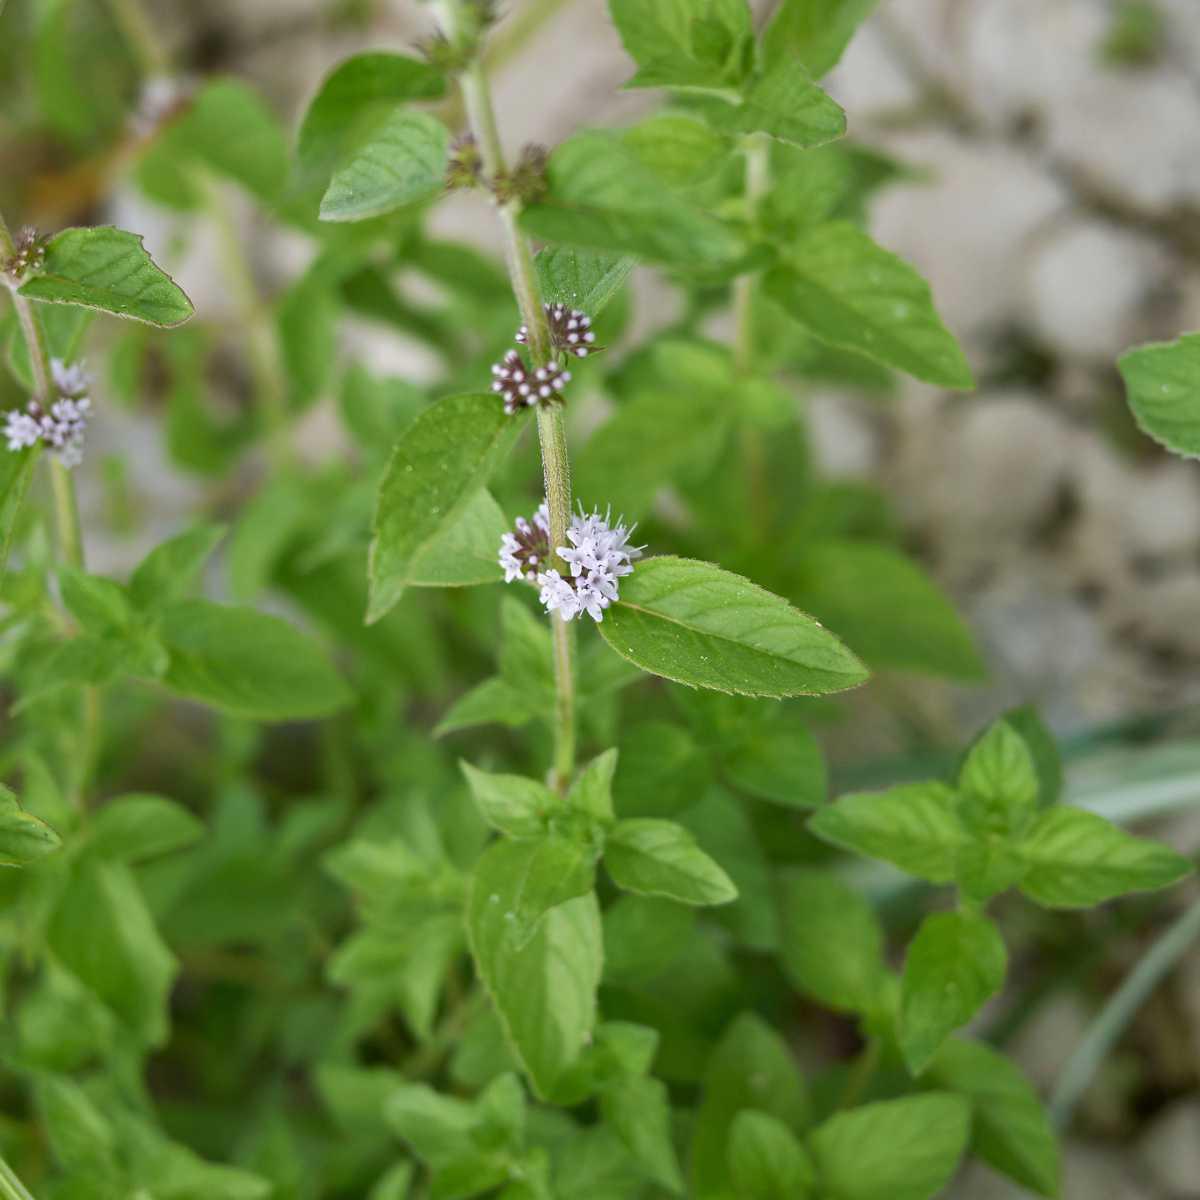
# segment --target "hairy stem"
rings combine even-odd
[[[753,373],[756,347],[753,318],[757,280],[756,273],[747,273],[738,277],[734,284],[734,313],[735,319],[734,358],[736,370],[743,375]],[[761,534],[765,533],[770,508],[766,482],[765,452],[761,430],[746,424],[741,432],[742,452],[748,484],[750,510],[754,517],[754,526]],[[756,222],[760,205],[769,188],[770,176],[769,141],[765,134],[755,133],[746,136],[743,142],[745,162],[745,203],[747,219],[752,225]]]
[[[505,254],[512,286],[528,336],[528,344],[534,367],[548,364],[551,358],[550,336],[529,241],[519,228],[520,201],[512,200],[497,206],[504,239]],[[538,431],[550,525],[551,561],[561,572],[567,569],[554,548],[565,545],[571,507],[570,470],[562,405],[538,405]],[[573,667],[573,632],[569,623],[552,614],[556,695],[556,721],[554,782],[559,791],[565,791],[573,774],[575,757],[575,687]],[[486,179],[495,179],[507,169],[486,73],[477,54],[460,76],[460,87],[469,125],[479,150]],[[451,42],[460,42],[463,35],[460,0],[437,0],[435,7],[445,35]]]

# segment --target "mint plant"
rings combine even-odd
[[[487,71],[499,9],[491,0],[427,0],[420,46],[353,55],[316,84],[293,138],[254,89],[236,79],[187,80],[135,0],[119,0],[101,23],[135,100],[115,116],[81,96],[69,21],[18,8],[43,65],[41,118],[62,139],[109,151],[126,185],[173,216],[180,241],[213,232],[238,330],[193,305],[135,234],[108,227],[0,231],[6,412],[0,466],[5,685],[12,702],[0,806],[4,1007],[0,1196],[84,1199],[420,1198],[925,1200],[943,1191],[968,1155],[1045,1197],[1059,1194],[1058,1142],[1039,1096],[979,1021],[1008,974],[1007,891],[1043,909],[1080,909],[1177,883],[1192,867],[1183,856],[1065,802],[1054,740],[1029,708],[1001,715],[941,777],[830,797],[817,727],[857,719],[847,692],[896,669],[970,682],[984,671],[968,629],[900,542],[881,492],[822,479],[808,452],[797,386],[829,378],[886,393],[897,370],[943,389],[970,390],[971,370],[919,274],[867,234],[870,197],[904,168],[845,137],[848,118],[818,82],[838,61],[873,0],[782,0],[760,30],[744,0],[609,0],[609,12],[635,70],[626,86],[658,93],[662,106],[624,129],[581,129],[555,148],[506,146]],[[88,440],[121,403],[159,431],[174,470],[209,484],[211,504],[119,579],[89,570],[74,480],[94,467]],[[312,249],[310,265],[275,295],[258,280],[231,202],[233,194]],[[436,364],[433,383],[376,376],[340,349],[350,321],[422,343]],[[633,269],[657,271],[680,297],[677,319],[644,343],[629,335]],[[495,256],[431,233],[428,212],[450,192],[467,192],[494,235]],[[1174,356],[1128,367],[1149,426],[1180,422]],[[316,459],[299,448],[298,425],[334,396],[341,442]],[[918,911],[877,898],[883,863],[911,878]],[[222,411],[210,393],[234,354],[237,403]],[[818,1045],[817,1028],[840,1029],[843,1053]],[[89,510],[88,538],[114,533]]]

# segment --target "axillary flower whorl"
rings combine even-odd
[[[527,365],[518,351],[510,349],[499,363],[492,367],[493,377],[492,390],[503,396],[505,412],[512,414],[525,406],[531,406],[560,397],[563,389],[572,377],[570,372],[555,366],[532,368]]]
[[[75,467],[82,461],[86,428],[91,407],[88,376],[80,364],[68,364],[53,358],[51,365],[54,386],[57,396],[46,409],[37,399],[29,401],[24,410],[11,410],[6,414],[2,434],[6,440],[8,450],[16,452],[41,442],[51,449],[67,467]]]
[[[579,309],[569,309],[566,305],[548,303],[543,306],[546,313],[552,349],[583,359],[602,348],[595,345],[595,334],[591,327],[591,319]],[[516,342],[527,344],[529,333],[527,325],[522,324],[516,335]]]
[[[569,621],[586,613],[598,622],[602,621],[604,610],[619,598],[619,580],[632,573],[634,561],[642,556],[643,548],[628,544],[635,526],[626,527],[620,520],[612,524],[610,511],[602,517],[597,511],[573,515],[566,535],[570,545],[556,548],[558,556],[568,565],[567,575],[547,566],[551,558],[548,506],[543,502],[532,519],[518,518],[514,530],[502,536],[499,558],[507,582],[521,580],[538,585],[540,601],[548,613],[557,611],[563,620]]]

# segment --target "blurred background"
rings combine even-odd
[[[1113,361],[1129,345],[1200,327],[1200,4],[1195,0],[884,0],[827,83],[849,114],[851,137],[904,165],[872,203],[873,236],[918,266],[981,381],[976,395],[954,397],[906,380],[881,389],[817,385],[804,396],[815,454],[829,476],[879,487],[890,497],[905,542],[956,603],[979,643],[988,678],[971,685],[902,674],[887,680],[889,703],[866,702],[825,740],[846,785],[918,770],[921,757],[965,741],[988,717],[1014,704],[1034,703],[1064,744],[1071,796],[1121,820],[1138,820],[1188,854],[1200,840],[1200,467],[1168,456],[1133,427]],[[215,414],[237,407],[247,368],[239,341],[245,302],[224,266],[220,224],[150,199],[129,168],[140,130],[129,114],[174,102],[171,90],[144,85],[147,64],[165,53],[187,79],[230,74],[253,85],[290,130],[328,68],[363,47],[403,49],[429,31],[426,10],[414,0],[145,0],[150,32],[124,0],[12,0],[0,5],[0,207],[14,224],[114,223],[137,232],[231,345],[200,403]],[[1070,1200],[1179,1200],[1200,1196],[1200,952],[1192,951],[1144,1005],[1086,1096],[1067,1153]],[[552,146],[581,125],[630,121],[661,103],[657,94],[620,92],[631,70],[601,0],[509,0],[493,51],[497,101],[510,150],[530,141]],[[121,347],[98,387],[92,453],[79,474],[91,570],[121,572],[228,484],[180,472],[156,407],[154,372],[139,373],[134,404]],[[1147,949],[1135,926],[1145,911],[1134,904],[1065,921],[1027,914],[1032,959],[1063,964],[1026,1019],[1013,1016],[1011,1048],[1041,1088],[1049,1092],[1103,997]],[[231,195],[226,216],[248,253],[252,287],[269,299],[305,272],[314,250],[306,237],[271,226],[249,202]],[[340,330],[344,357],[380,373],[431,383],[440,367],[418,341],[366,321]],[[678,293],[648,272],[637,273],[626,340],[630,345],[677,317]],[[440,235],[493,247],[489,213],[472,197],[439,206],[431,220]],[[332,394],[308,407],[298,445],[319,461],[339,435]],[[1196,895],[1187,886],[1153,903],[1156,928]],[[1011,1195],[994,1178],[964,1181],[961,1197]],[[98,328],[98,348],[121,332]]]

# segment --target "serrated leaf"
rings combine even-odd
[[[1050,1120],[1033,1087],[1015,1064],[995,1050],[981,1043],[952,1039],[942,1047],[925,1076],[933,1085],[960,1093],[972,1103],[971,1150],[989,1165],[1021,1184],[1053,1200],[1059,1194],[1061,1170],[1059,1147]]]
[[[572,784],[566,799],[567,807],[601,823],[611,822],[614,816],[612,793],[612,785],[618,761],[618,750],[609,749],[588,762]]]
[[[1128,351],[1118,359],[1118,368],[1125,383],[1130,407],[1138,424],[1146,434],[1173,452],[1189,457],[1200,457],[1200,332],[1182,335],[1174,342],[1150,344]]]
[[[596,1017],[596,994],[603,966],[603,946],[599,910],[593,893],[580,896],[549,910],[528,942],[518,949],[514,944],[513,922],[505,917],[519,899],[520,880],[510,868],[509,852],[498,856],[493,849],[476,867],[467,908],[467,929],[474,960],[512,1048],[540,1097],[549,1099],[558,1084],[580,1058],[590,1040]]]
[[[545,785],[527,777],[508,774],[493,774],[479,770],[466,762],[460,762],[461,767],[481,816],[496,830],[514,838],[536,838],[545,834],[549,815],[557,803],[555,796]]]
[[[846,115],[839,105],[826,94],[797,62],[781,62],[756,79],[747,87],[742,104],[730,109],[729,125],[721,125],[744,133],[763,132],[782,141],[804,148],[817,147],[842,137],[846,129]]]
[[[104,805],[93,817],[87,828],[87,848],[89,853],[101,858],[127,862],[136,862],[171,852],[192,844],[204,835],[205,827],[199,819],[176,802],[160,796],[145,794],[133,794],[115,798]]]
[[[710,177],[727,159],[735,143],[731,136],[713,128],[710,124],[688,114],[669,112],[656,115],[623,131],[622,140],[625,146],[632,150],[640,162],[670,187],[688,187]]]
[[[339,64],[324,80],[306,112],[299,132],[298,153],[302,184],[307,187],[328,179],[346,151],[362,138],[372,125],[406,101],[438,98],[444,91],[444,80],[440,72],[421,60],[390,53],[364,53],[352,57]]]
[[[1014,835],[1029,821],[1037,810],[1038,792],[1038,777],[1032,756],[1020,735],[1004,720],[994,723],[972,746],[959,773],[958,785],[962,798],[961,811],[968,826],[983,833]]]
[[[145,249],[140,236],[111,227],[66,229],[46,244],[45,264],[20,290],[21,294],[41,302],[71,304],[104,311],[122,317],[162,327],[177,326],[193,316],[193,305],[170,277],[156,266]]]
[[[887,975],[883,958],[883,931],[873,910],[862,894],[827,872],[793,869],[782,874],[779,881],[780,953],[782,964],[791,984],[823,1004],[839,1011],[868,1013],[878,1008]],[[830,954],[830,947],[837,947],[837,954]]]
[[[670,821],[641,818],[620,821],[608,832],[604,854],[605,866],[613,880],[622,889],[644,895],[655,896],[693,905],[720,905],[737,899],[737,888],[718,864],[700,849],[689,831]]]
[[[817,1168],[820,1195],[831,1200],[931,1200],[954,1174],[966,1145],[970,1128],[970,1109],[966,1101],[955,1095],[934,1092],[866,1105],[832,1116],[811,1135],[810,1146]]]
[[[817,812],[809,821],[808,828],[823,840],[849,851],[889,862],[910,874],[934,883],[948,883],[955,880],[959,855],[970,838],[956,812],[956,794],[944,784],[935,781],[899,786],[882,792],[849,794]]]
[[[536,708],[528,704],[522,693],[498,676],[486,680],[460,697],[443,716],[433,731],[434,737],[441,737],[451,733],[489,723],[497,723],[517,728],[537,716]]]
[[[867,673],[852,653],[816,622],[780,598],[738,576],[702,561],[663,556],[642,561],[622,584],[620,601],[609,610],[599,630],[612,648],[644,670],[690,685],[739,694],[780,697],[841,691],[863,682]]]
[[[554,151],[548,167],[549,195],[523,211],[520,222],[529,233],[544,240],[632,255],[654,261],[696,267],[734,260],[743,248],[738,237],[723,224],[665,187],[613,133],[585,132],[574,136]]]
[[[836,347],[856,351],[887,366],[898,368],[924,381],[947,388],[969,390],[975,384],[963,352],[937,315],[928,285],[910,265],[873,242],[863,231],[848,222],[836,221],[805,230],[786,250],[786,264],[771,269],[765,280],[766,292],[816,337]]]
[[[1030,827],[1016,849],[1027,869],[1020,883],[1021,891],[1041,905],[1054,908],[1088,908],[1128,892],[1156,890],[1173,884],[1193,872],[1192,863],[1163,844],[1131,836],[1098,815],[1078,808],[1059,806],[1045,811]]]
[[[737,1115],[730,1133],[730,1173],[738,1194],[749,1200],[803,1200],[813,1194],[816,1181],[815,1168],[807,1152],[786,1124],[770,1114],[747,1109]]]
[[[976,680],[985,672],[971,633],[943,592],[913,560],[887,545],[844,539],[827,539],[807,546],[797,557],[795,584],[797,602],[849,643],[868,665],[912,670],[959,679]]]
[[[690,1178],[693,1194],[700,1200],[730,1195],[729,1135],[737,1114],[748,1109],[764,1112],[782,1121],[793,1133],[801,1129],[808,1119],[809,1107],[804,1085],[788,1044],[761,1018],[749,1012],[737,1016],[729,1025],[706,1064],[703,1081],[703,1099],[695,1120],[691,1151]]]
[[[287,177],[289,156],[287,142],[279,121],[252,88],[238,79],[220,79],[205,84],[193,98],[187,110],[167,127],[161,143],[156,149],[197,159],[210,169],[237,182],[261,199],[271,203],[277,198]]]
[[[457,519],[413,556],[409,566],[408,581],[411,586],[428,587],[459,587],[501,582],[504,575],[498,563],[498,551],[503,534],[510,529],[510,523],[489,491],[481,489],[462,507]]]
[[[148,554],[130,578],[129,591],[134,604],[144,611],[184,599],[193,586],[205,564],[226,532],[225,526],[217,525],[199,525],[162,543]]]
[[[481,486],[510,450],[525,423],[520,418],[507,415],[497,397],[491,394],[469,394],[449,397],[422,411],[404,432],[393,453],[379,491],[369,569],[370,591],[368,622],[376,621],[393,607],[412,580],[413,565],[448,531],[476,497]]]
[[[441,122],[425,113],[399,109],[387,115],[347,157],[334,173],[320,204],[319,216],[322,221],[342,222],[366,220],[434,196],[443,187],[449,152],[450,133]]]
[[[614,1131],[653,1181],[672,1192],[682,1193],[683,1181],[672,1139],[670,1101],[666,1087],[661,1081],[644,1076],[624,1075],[605,1085],[600,1098],[601,1112],[605,1121]]]
[[[602,310],[627,279],[636,262],[631,257],[564,246],[552,246],[541,249],[534,261],[544,302],[565,304],[583,311],[593,318]]]
[[[1008,959],[1005,945],[993,922],[978,913],[946,912],[926,916],[908,950],[901,982],[899,1040],[908,1067],[915,1075],[923,1071],[951,1033],[966,1023],[1003,984]]]
[[[837,64],[856,29],[876,7],[878,0],[783,0],[763,34],[762,47],[764,58],[768,65],[797,58],[816,79],[823,76]]]
[[[234,714],[261,720],[303,719],[326,715],[348,704],[353,697],[344,681],[311,639],[280,618],[245,608],[221,606],[201,599],[178,603],[166,609],[161,618],[160,636],[171,657],[164,681],[176,693]]]
[[[61,838],[50,826],[35,816],[22,810],[14,792],[0,784],[0,866],[25,866],[59,849],[61,845]]]

